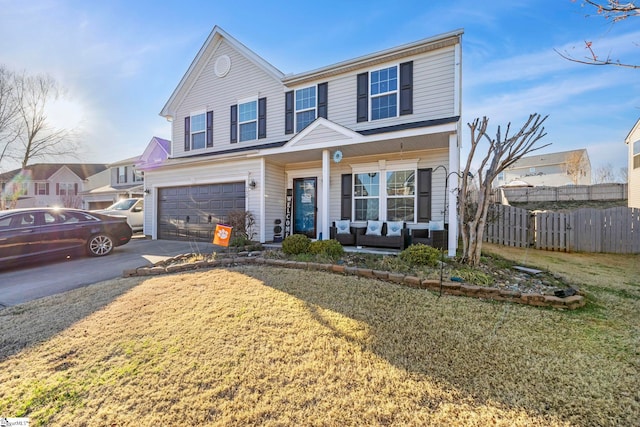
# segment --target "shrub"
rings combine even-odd
[[[441,256],[440,250],[424,244],[415,244],[410,246],[401,252],[399,256],[404,261],[413,265],[423,265],[435,267],[437,266]]]
[[[315,241],[310,243],[309,250],[312,254],[320,255],[324,255],[333,260],[337,260],[344,254],[344,250],[341,244],[335,239],[329,240],[321,240]]]
[[[299,234],[295,234],[286,237],[282,243],[282,250],[285,254],[294,255],[300,254],[308,252],[310,244],[310,239],[305,235]]]

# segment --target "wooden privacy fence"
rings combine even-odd
[[[640,209],[619,207],[601,210],[597,209],[582,209],[571,212],[533,212],[505,205],[492,205],[489,212],[484,238],[486,242],[516,247],[532,247],[545,250],[573,252],[640,253]]]

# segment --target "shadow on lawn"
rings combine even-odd
[[[138,279],[116,279],[110,282],[110,286],[88,286],[23,304],[18,305],[0,310],[0,362],[24,350],[42,343],[81,320],[102,309],[132,288],[142,282],[144,278]]]
[[[553,310],[449,296],[439,297],[434,293],[356,277],[318,273],[308,274],[301,280],[288,280],[283,277],[268,278],[248,272],[271,287],[287,293],[305,302],[311,315],[321,324],[349,342],[359,344],[364,351],[371,351],[396,367],[419,376],[422,380],[438,382],[472,399],[474,405],[488,404],[527,412],[548,419],[558,418],[571,423],[588,424],[596,420],[631,420],[634,409],[624,403],[634,393],[631,384],[621,384],[616,374],[611,375],[602,367],[602,358],[610,356],[593,343],[599,340],[603,343],[604,332],[593,329],[591,339],[584,337],[580,324],[589,318],[589,312],[570,314]],[[319,309],[330,310],[365,324],[369,334],[363,339],[327,321]],[[614,396],[603,404],[602,396]],[[574,405],[576,401],[589,402],[584,405]]]

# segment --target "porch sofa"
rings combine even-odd
[[[334,221],[330,227],[330,239],[334,239],[341,243],[344,246],[357,246],[357,235],[364,234],[365,230],[364,226],[358,227],[350,222],[349,220]]]
[[[408,230],[405,222],[397,221],[392,221],[388,222],[378,221],[367,221],[367,226],[362,234],[357,234],[356,242],[357,246],[365,246],[391,248],[402,250],[406,248],[408,241]]]
[[[426,223],[426,227],[414,228],[410,229],[409,234],[409,238],[410,244],[424,244],[439,249],[446,248],[448,243],[448,232],[443,222]]]

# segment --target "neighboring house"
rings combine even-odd
[[[591,166],[588,154],[586,149],[580,149],[571,151],[525,156],[503,171],[496,179],[495,186],[552,186],[575,185],[591,185]]]
[[[144,178],[140,166],[154,167],[166,160],[170,147],[170,142],[161,138],[153,137],[145,149],[141,156],[130,158],[109,164],[107,169],[104,173],[107,179],[101,186],[93,186],[91,190],[83,193],[83,197],[86,209],[103,209],[122,199],[126,198],[143,197],[144,193]]]
[[[216,26],[207,39],[159,115],[172,122],[172,142],[169,159],[158,167],[140,166],[145,175],[145,186],[150,192],[146,201],[145,233],[156,239],[199,239],[211,241],[215,224],[226,222],[228,213],[236,209],[250,211],[255,219],[255,236],[261,242],[273,241],[280,220],[286,234],[302,233],[312,238],[328,239],[331,222],[345,218],[364,225],[367,220],[403,220],[410,226],[419,226],[432,220],[442,222],[446,210],[449,229],[449,253],[455,250],[457,243],[456,197],[448,197],[448,207],[445,211],[445,179],[449,179],[452,195],[456,188],[460,159],[461,73],[461,29],[299,74],[284,74],[221,29]]]
[[[640,208],[640,118],[630,132],[625,140],[628,147],[628,207],[635,208]]]
[[[28,166],[24,169],[17,169],[0,175],[0,181],[2,194],[1,201],[3,209],[14,207],[31,207],[60,206],[82,208],[83,204],[81,193],[86,190],[89,183],[88,178],[105,170],[108,166],[104,164],[55,164],[42,163]]]

